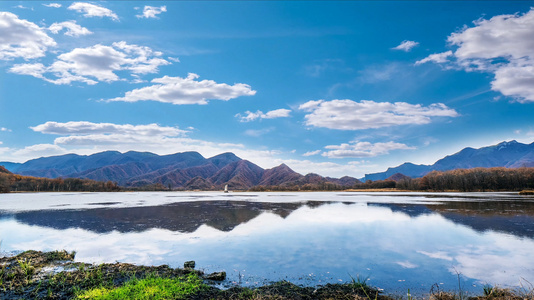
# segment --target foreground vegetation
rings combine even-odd
[[[403,296],[385,295],[377,289],[367,285],[366,280],[354,279],[350,283],[336,284],[327,284],[323,286],[309,287],[300,286],[284,281],[253,288],[236,286],[223,290],[210,285],[216,280],[224,280],[224,272],[207,275],[200,271],[194,269],[194,262],[187,262],[184,268],[173,269],[167,266],[150,267],[119,263],[95,265],[73,262],[75,253],[60,251],[49,252],[27,251],[16,256],[0,258],[0,299],[298,299],[359,299],[378,300],[403,299]],[[514,291],[487,286],[482,290],[483,296],[468,298],[473,300],[498,299],[534,299],[534,294],[530,291]],[[432,289],[427,298],[437,300],[468,299],[467,297]],[[407,299],[416,299],[408,294]]]

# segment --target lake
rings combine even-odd
[[[427,294],[432,287],[453,291],[463,290],[481,295],[484,284],[516,287],[534,282],[534,198],[513,193],[399,193],[325,192],[281,193],[160,192],[122,193],[17,193],[0,195],[0,252],[9,253],[31,249],[45,251],[64,249],[77,252],[76,260],[86,262],[124,262],[149,265],[167,264],[173,267],[181,267],[185,261],[195,260],[199,268],[209,272],[225,270],[229,276],[225,286],[234,284],[257,285],[279,280],[288,280],[297,284],[314,285],[349,281],[353,278],[368,279],[369,284],[400,295],[410,291],[416,294]]]

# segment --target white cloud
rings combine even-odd
[[[510,15],[501,15],[495,16],[489,20],[481,19],[474,22],[475,27],[465,27],[461,31],[451,34],[448,38],[448,42],[459,47],[455,52],[455,56],[460,59],[476,59],[481,58],[485,59],[506,58],[516,59],[524,57],[530,57],[533,55],[534,43],[532,36],[534,33],[534,10],[531,9],[529,12],[522,15],[518,14]]]
[[[49,28],[50,31],[55,34],[59,33],[61,30],[66,29],[65,35],[69,36],[78,37],[84,35],[92,34],[92,32],[87,29],[75,23],[77,22],[73,20],[71,21],[67,21],[59,23],[53,23]]]
[[[110,123],[95,123],[84,121],[74,121],[63,123],[50,121],[30,128],[35,131],[47,134],[64,135],[68,135],[72,134],[79,135],[104,134],[132,134],[144,136],[179,136],[184,134],[187,132],[174,127],[163,127],[156,124],[138,125],[125,124],[121,125]]]
[[[13,131],[9,129],[4,127],[2,127],[1,126],[0,131],[5,132],[10,132]]]
[[[377,143],[373,144],[369,142],[360,142],[356,141],[349,144],[345,143],[338,145],[330,145],[325,147],[325,149],[331,149],[331,151],[324,152],[322,155],[326,157],[333,158],[355,158],[372,157],[380,155],[389,154],[390,151],[397,150],[412,150],[416,147],[411,147],[401,143],[392,142],[392,141],[385,143]]]
[[[112,11],[110,9],[97,5],[88,3],[80,2],[75,2],[67,8],[70,10],[74,10],[84,14],[84,17],[108,17],[115,21],[119,20],[118,16]]]
[[[452,65],[467,71],[477,71],[494,73],[495,77],[491,84],[492,89],[505,95],[516,99],[520,102],[534,102],[534,38],[534,7],[528,12],[523,14],[503,15],[497,15],[488,20],[482,19],[476,20],[473,27],[466,26],[461,30],[452,34],[447,38],[450,45],[456,47],[454,52],[448,50],[449,56],[430,56],[417,62],[419,64],[431,61],[437,63]]]
[[[317,155],[321,153],[321,150],[316,150],[314,151],[310,151],[303,154],[301,155],[305,157]]]
[[[47,4],[43,4],[43,6],[53,8],[58,8],[62,7],[62,5],[58,3],[51,3]]]
[[[239,117],[241,122],[249,122],[258,119],[271,119],[278,118],[289,117],[290,115],[291,110],[287,109],[276,109],[278,110],[273,110],[266,113],[262,113],[264,112],[258,110],[258,111],[254,113],[249,111],[244,112],[246,113],[245,117],[240,114],[236,114],[235,117]]]
[[[16,58],[22,58],[27,60],[44,56],[48,48],[56,46],[56,42],[44,32],[45,31],[34,23],[24,20],[19,19],[17,15],[9,12],[0,12],[0,59],[4,60],[8,60]]]
[[[9,71],[16,74],[29,75],[42,79],[55,84],[69,84],[76,81],[84,82],[88,84],[95,84],[99,81],[112,82],[121,79],[115,72],[120,71],[128,71],[134,74],[158,73],[158,66],[170,64],[171,63],[161,58],[162,53],[143,46],[131,45],[124,42],[112,43],[112,46],[106,46],[99,44],[85,48],[76,48],[70,52],[59,55],[56,61],[47,67],[41,64],[19,64],[12,67]]]
[[[499,92],[506,96],[517,98],[519,102],[530,102],[534,101],[534,62],[529,61],[524,64],[511,63],[499,68],[494,72],[496,78],[491,82],[492,90]]]
[[[14,151],[13,155],[16,157],[30,157],[32,158],[43,157],[66,154],[69,151],[57,145],[47,144],[38,144],[36,145],[32,145],[19,150]]]
[[[33,10],[33,6],[32,8],[23,6],[24,5],[16,5],[18,6],[14,6],[14,8],[25,9]]]
[[[196,81],[195,79],[199,78],[198,74],[189,73],[186,78],[165,76],[161,78],[157,78],[152,80],[153,85],[126,92],[125,96],[107,100],[110,101],[123,101],[127,102],[148,101],[156,101],[178,105],[191,104],[207,104],[209,100],[222,100],[226,101],[241,96],[248,96],[255,95],[256,91],[252,90],[249,85],[241,83],[230,85],[209,80]]]
[[[43,64],[39,63],[36,63],[32,64],[19,64],[15,65],[9,70],[10,72],[22,75],[28,75],[43,79],[44,78],[42,74],[46,72],[46,68]]]
[[[431,122],[431,117],[457,117],[458,113],[454,110],[440,103],[432,104],[426,107],[419,104],[414,105],[404,102],[377,102],[366,100],[358,102],[348,100],[338,100],[326,101],[322,100],[310,101],[300,105],[299,109],[309,112],[305,117],[306,121],[306,125],[325,128],[343,130],[357,130],[401,125],[416,124],[426,124]]]
[[[418,61],[416,61],[415,65],[418,65],[423,64],[429,62],[439,63],[443,63],[447,62],[449,57],[453,56],[453,52],[449,50],[450,51],[448,51],[441,53],[432,54],[425,58]]]
[[[407,52],[411,51],[414,47],[418,46],[420,44],[417,42],[408,40],[404,40],[397,46],[391,49],[398,50],[399,50]]]
[[[143,14],[141,15],[136,15],[137,18],[158,18],[157,15],[167,11],[166,6],[157,7],[149,6],[145,6],[143,10]]]

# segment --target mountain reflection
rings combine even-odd
[[[22,223],[34,226],[39,226],[60,229],[79,228],[98,233],[106,233],[117,231],[122,233],[131,232],[140,232],[155,228],[163,229],[185,233],[195,232],[201,225],[207,225],[221,231],[229,232],[239,225],[250,221],[264,212],[269,212],[285,218],[298,209],[304,206],[315,208],[336,203],[319,201],[274,203],[266,202],[233,201],[229,200],[178,202],[166,205],[119,208],[113,208],[114,203],[92,203],[96,205],[106,204],[107,208],[101,208],[77,210],[45,210],[20,212],[0,215],[0,219],[5,218],[13,218]],[[369,206],[382,207],[390,210],[395,213],[401,213],[414,218],[424,215],[438,214],[455,223],[467,226],[478,232],[494,231],[516,236],[534,238],[534,202],[513,200],[495,201],[441,201],[434,204],[392,203],[368,203]],[[344,205],[354,205],[354,202],[340,202]]]
[[[471,202],[466,202],[452,201],[433,204],[417,205],[419,204],[394,204],[376,203],[370,205],[390,208],[392,211],[404,213],[412,217],[416,217],[427,214],[437,213],[457,224],[467,226],[478,232],[494,231],[516,236],[534,238],[534,206],[534,202],[526,201],[491,201],[483,202],[479,201]]]
[[[140,232],[154,228],[164,229],[186,233],[194,232],[202,225],[207,225],[222,231],[230,231],[240,224],[248,222],[264,212],[269,212],[285,218],[293,211],[308,204],[316,206],[324,203],[266,203],[235,201],[199,201],[197,202],[185,202],[159,206],[120,208],[103,208],[83,210],[56,210],[21,212],[8,215],[18,221],[29,225],[47,227],[58,229],[80,228],[98,233],[107,233],[113,231],[118,231],[122,233],[131,232]]]

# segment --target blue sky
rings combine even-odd
[[[534,141],[534,1],[249,1],[121,1],[77,2],[1,1],[0,9],[0,160],[21,162],[38,157],[70,153],[87,154],[108,150],[129,151],[148,151],[160,154],[197,151],[206,157],[230,151],[265,168],[285,163],[300,173],[314,172],[326,176],[361,176],[407,162],[430,164],[467,146],[480,147],[512,139],[527,143]]]

